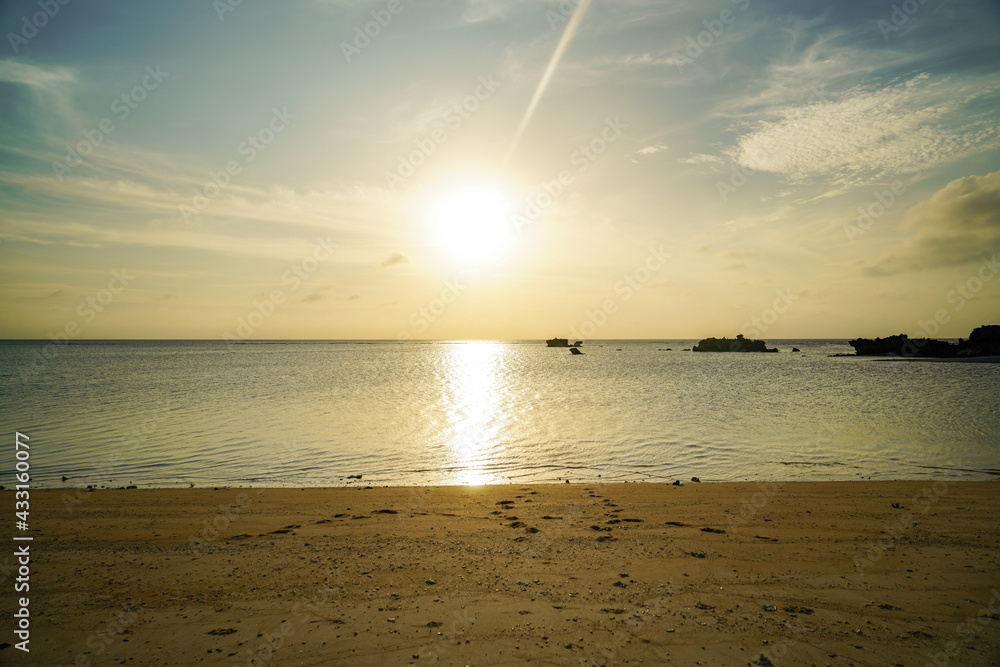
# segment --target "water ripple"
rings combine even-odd
[[[30,433],[35,483],[58,486],[64,474],[71,484],[195,484],[337,485],[352,473],[382,484],[668,480],[698,476],[706,480],[908,478],[994,479],[1000,470],[1000,365],[893,363],[827,356],[847,349],[840,341],[790,341],[778,347],[798,346],[804,354],[744,355],[682,353],[693,341],[593,342],[579,358],[532,342],[254,344],[229,349],[223,343],[143,343],[74,345],[64,348],[40,374],[21,378],[39,344],[0,343],[0,409],[10,429]]]

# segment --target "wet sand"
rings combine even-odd
[[[682,487],[654,484],[322,489],[46,490],[31,493],[30,655],[8,646],[0,650],[4,664],[189,665],[201,663],[299,665],[352,664],[543,664],[812,665],[1000,665],[1000,485],[990,482],[685,483]],[[14,644],[14,557],[2,557],[4,642]],[[0,493],[13,508],[12,491]]]

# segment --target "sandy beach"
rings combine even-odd
[[[130,665],[254,664],[258,665],[395,664],[499,665],[526,662],[549,664],[806,665],[1000,665],[1000,487],[990,482],[876,482],[640,484],[365,488],[320,489],[46,490],[31,493],[30,654],[14,648],[15,594],[3,595],[4,628],[0,661],[5,664]],[[10,592],[18,565],[8,554],[1,577]],[[0,494],[13,507],[12,491]]]

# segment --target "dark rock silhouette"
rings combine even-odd
[[[572,345],[570,344],[568,339],[562,338],[554,338],[546,341],[547,347],[579,347],[583,345],[582,341],[577,341]]]
[[[746,339],[741,333],[734,339],[728,339],[724,337],[720,339],[712,338],[708,338],[700,341],[691,351],[698,352],[778,352],[777,348],[767,348],[765,341]]]
[[[969,350],[973,356],[991,356],[1000,355],[1000,325],[985,325],[976,328],[971,333],[969,339],[965,343],[963,349],[963,344],[960,339],[959,347],[962,348],[959,353],[961,357],[962,350]]]
[[[799,348],[795,347],[793,347],[792,350],[792,352],[800,352]]]
[[[985,325],[973,330],[968,340],[960,339],[957,345],[944,341],[926,338],[910,339],[905,333],[873,340],[860,338],[848,342],[854,348],[856,356],[888,356],[930,358],[962,358],[1000,355],[1000,325]]]
[[[910,339],[905,333],[872,340],[859,338],[848,342],[855,350],[856,356],[892,356],[915,357],[953,357],[958,349],[952,350],[954,346],[944,341],[934,340],[925,338],[917,339]]]
[[[576,347],[573,347],[571,348],[570,349],[570,353],[573,355],[580,355],[584,354]]]

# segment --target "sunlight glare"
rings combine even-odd
[[[500,481],[487,468],[505,454],[502,436],[508,417],[501,405],[501,389],[497,375],[503,364],[503,347],[495,343],[477,342],[451,346],[452,375],[450,385],[452,405],[448,419],[453,436],[450,443],[454,466],[457,470],[456,482],[465,485],[481,485]]]
[[[502,259],[511,244],[511,223],[508,216],[509,205],[502,194],[494,188],[480,187],[459,190],[446,195],[438,201],[432,212],[432,219],[438,244],[451,259],[464,263],[479,265]]]

